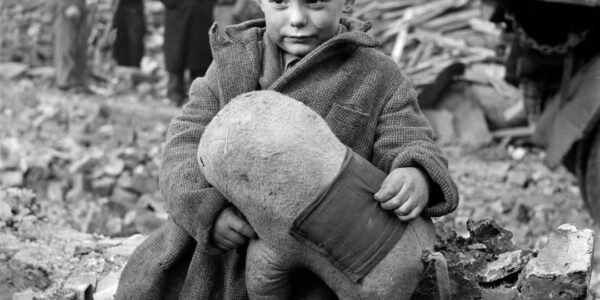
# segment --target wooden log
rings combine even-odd
[[[444,48],[456,49],[469,54],[479,54],[491,57],[496,56],[495,51],[486,48],[480,47],[467,46],[464,40],[453,39],[440,34],[423,30],[416,29],[410,36],[418,40],[430,41]]]
[[[402,19],[404,22],[398,24],[403,28],[401,28],[397,37],[393,48],[391,54],[392,59],[397,63],[399,63],[408,37],[409,24],[411,19],[413,18],[413,9],[407,9]]]
[[[428,21],[421,25],[423,28],[434,31],[438,31],[443,28],[452,24],[459,23],[463,23],[465,26],[468,25],[470,20],[477,17],[481,14],[480,9],[476,8],[465,10],[447,14],[437,18]]]

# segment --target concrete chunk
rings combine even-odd
[[[591,270],[594,242],[594,232],[590,229],[577,229],[574,225],[566,224],[561,226],[550,234],[548,245],[542,249],[537,257],[530,260],[523,270],[519,277],[518,288],[520,290],[519,299],[586,299]]]
[[[477,273],[477,277],[479,278],[479,282],[490,283],[504,278],[512,274],[519,272],[525,265],[530,256],[522,250],[518,250],[516,251],[502,253],[498,255],[497,259],[487,264],[482,270]]]

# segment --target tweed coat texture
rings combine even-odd
[[[224,254],[209,242],[213,224],[220,211],[229,205],[228,201],[204,179],[196,162],[197,147],[205,127],[220,109],[237,95],[258,89],[258,80],[262,73],[262,39],[265,32],[265,20],[255,20],[225,28],[225,34],[220,34],[216,25],[211,28],[211,42],[214,60],[206,75],[194,81],[190,90],[190,100],[170,125],[160,173],[161,192],[167,200],[170,216],[169,221],[137,248],[123,271],[116,299],[247,299],[243,276],[245,251],[244,246]],[[322,116],[340,140],[386,173],[395,168],[411,166],[420,167],[428,173],[435,185],[430,203],[425,212],[429,216],[440,216],[452,212],[458,204],[458,191],[447,169],[447,160],[432,139],[432,132],[417,104],[415,91],[394,62],[384,54],[375,49],[377,42],[365,33],[371,25],[352,19],[342,19],[342,23],[349,30],[325,42],[284,72],[268,89],[277,91],[303,102]],[[297,297],[323,299],[327,297]]]

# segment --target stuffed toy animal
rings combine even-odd
[[[243,94],[230,100],[206,127],[199,145],[197,159],[203,174],[211,185],[217,189],[244,215],[259,237],[249,243],[246,264],[246,284],[251,299],[287,299],[291,298],[289,278],[291,271],[302,268],[312,271],[341,299],[409,299],[421,279],[424,269],[422,254],[424,250],[432,249],[435,239],[435,230],[430,218],[420,217],[409,222],[401,222],[392,212],[383,210],[373,196],[387,175],[339,141],[322,117],[303,103],[273,91],[260,91]]]

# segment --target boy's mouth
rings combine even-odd
[[[313,36],[309,35],[299,35],[297,36],[286,36],[285,39],[292,42],[305,42],[308,40],[312,39]]]

